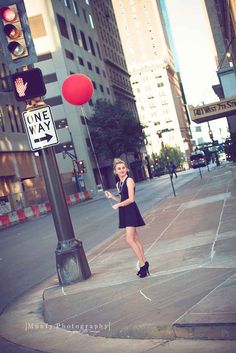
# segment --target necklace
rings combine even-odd
[[[119,192],[121,195],[123,187],[126,179],[127,179],[127,177],[122,181],[120,179],[118,186]]]

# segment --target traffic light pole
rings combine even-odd
[[[74,232],[66,200],[55,155],[54,147],[46,147],[38,150],[39,155],[49,200],[51,206],[52,214],[56,230],[58,241],[57,247],[55,251],[56,257],[56,265],[59,282],[62,285],[67,285],[84,280],[90,277],[91,273],[81,241],[75,238]],[[42,101],[33,100],[38,103],[27,106],[27,111],[34,109],[38,106],[42,107]]]
[[[73,228],[65,198],[55,155],[54,148],[49,146],[57,143],[58,139],[53,126],[53,120],[51,117],[50,107],[46,106],[40,97],[45,95],[46,89],[41,71],[37,69],[26,70],[18,73],[17,69],[25,67],[38,61],[27,17],[24,1],[20,0],[1,0],[0,9],[0,38],[4,54],[9,68],[13,71],[17,71],[15,76],[12,75],[15,98],[19,101],[23,101],[27,103],[26,112],[23,113],[24,121],[32,150],[39,150],[40,159],[42,167],[45,182],[51,207],[58,240],[56,252],[56,263],[58,276],[60,284],[67,285],[83,280],[91,276],[91,274],[81,241],[75,239]],[[31,116],[35,110],[42,111],[44,108],[44,112],[40,119],[44,121],[47,128],[47,132],[52,131],[52,135],[46,134],[42,125],[35,137],[34,134],[39,123],[39,120],[30,120],[34,115]],[[44,144],[50,141],[52,142],[47,145]]]
[[[45,182],[52,211],[52,214],[56,230],[58,241],[57,247],[55,252],[56,254],[56,264],[59,281],[61,285],[67,285],[89,278],[91,275],[90,269],[84,252],[82,242],[76,239],[75,238],[74,232],[72,224],[61,181],[56,159],[54,149],[54,147],[50,147],[39,150],[39,154]]]

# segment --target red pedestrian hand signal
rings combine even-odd
[[[14,82],[15,87],[17,92],[19,96],[20,97],[24,97],[26,95],[25,92],[27,88],[28,82],[24,83],[23,79],[20,77],[18,77]]]

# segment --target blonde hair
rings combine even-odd
[[[128,169],[126,162],[119,158],[114,158],[113,163],[114,174],[116,174],[115,170],[117,165],[120,164],[124,164]]]

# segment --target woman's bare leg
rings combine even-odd
[[[144,250],[142,245],[140,241],[136,230],[135,231],[135,235],[134,240],[138,246],[140,251],[140,253],[142,257],[143,262],[144,262],[145,264],[146,260],[144,253]]]
[[[140,265],[140,266],[144,266],[145,263],[144,258],[145,260],[142,248],[142,245],[140,249],[140,247],[136,241],[135,238],[137,238],[136,235],[136,228],[134,227],[126,227],[126,240],[127,242],[131,247],[138,258]]]

